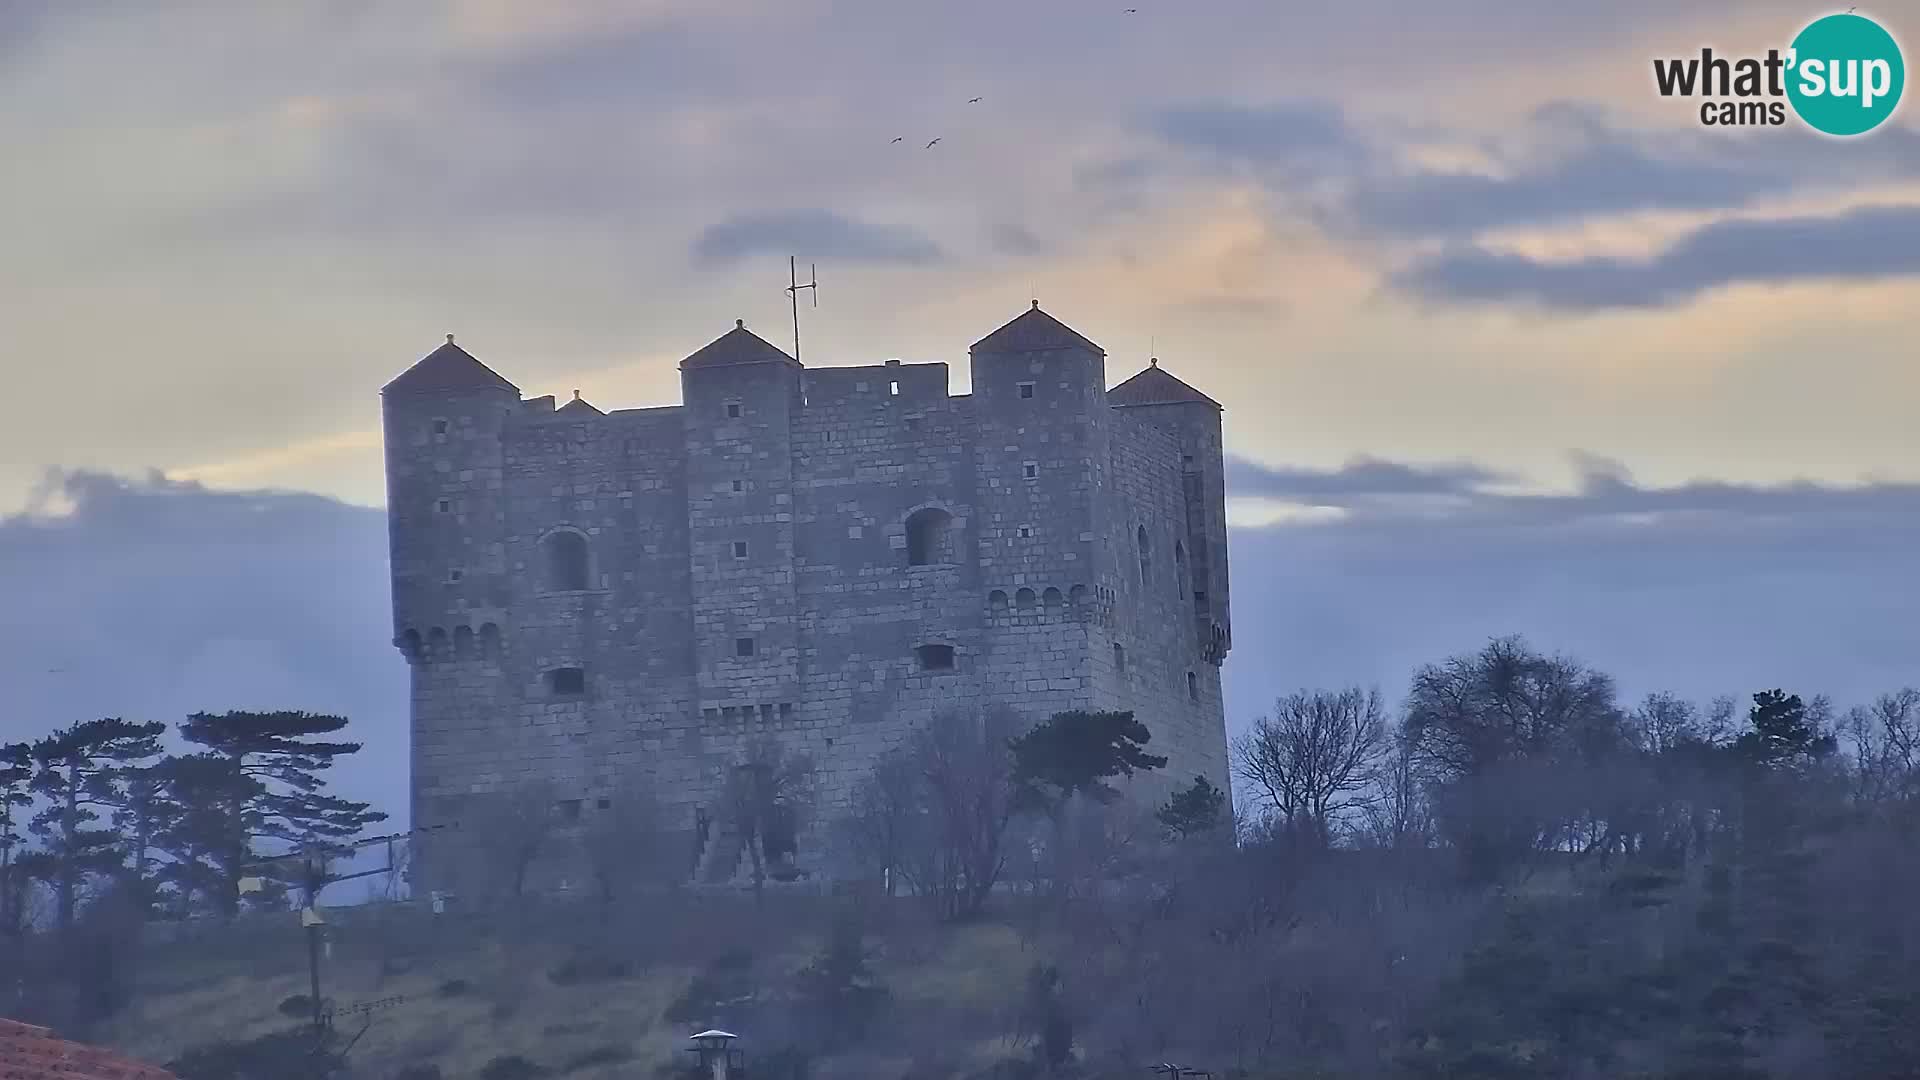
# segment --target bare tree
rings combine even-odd
[[[1324,847],[1347,810],[1371,802],[1375,768],[1388,741],[1386,710],[1379,692],[1354,688],[1340,691],[1302,691],[1278,701],[1273,715],[1256,720],[1252,729],[1236,740],[1235,772],[1248,786],[1253,804]]]
[[[840,824],[840,834],[854,865],[879,877],[886,896],[894,896],[896,880],[904,874],[910,845],[926,840],[924,787],[911,753],[897,752],[883,756],[872,771],[854,789],[848,814]]]
[[[462,853],[467,861],[469,882],[481,895],[523,901],[534,864],[548,848],[557,826],[553,786],[546,781],[532,781],[513,787],[474,796],[463,821],[467,835],[462,838]]]
[[[1432,815],[1413,748],[1404,734],[1397,734],[1390,740],[1373,771],[1372,797],[1362,808],[1365,838],[1373,845],[1389,850],[1422,849],[1429,847],[1435,839]]]
[[[598,811],[583,835],[583,846],[605,909],[652,883],[678,883],[679,875],[669,868],[673,851],[658,805],[650,791],[637,785],[628,785],[613,793],[606,808]]]
[[[992,893],[1007,865],[1006,841],[1020,799],[1010,742],[1026,728],[1018,713],[1003,706],[981,710],[938,712],[902,752],[919,793],[916,800],[923,810],[911,819],[916,827],[903,850],[902,870],[916,893],[931,899],[942,917],[959,920],[977,913]]]
[[[793,857],[796,839],[812,801],[814,766],[808,755],[789,752],[772,738],[762,738],[749,745],[744,759],[729,776],[723,803],[730,824],[735,830],[751,860],[755,893],[762,891],[769,861],[779,863]]]
[[[1920,798],[1920,690],[1909,688],[1880,696],[1872,705],[1850,709],[1840,726],[1852,755],[1856,798],[1870,806],[1884,806]]]

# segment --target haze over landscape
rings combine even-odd
[[[946,361],[965,392],[965,348],[1034,298],[1108,350],[1111,385],[1150,356],[1227,406],[1236,647],[1226,669],[1229,724],[1242,725],[1292,688],[1374,682],[1398,696],[1414,666],[1516,631],[1618,676],[1626,693],[1741,694],[1776,685],[1849,703],[1913,682],[1920,641],[1920,466],[1913,312],[1920,311],[1920,131],[1910,107],[1870,138],[1837,143],[1795,128],[1721,133],[1651,90],[1650,57],[1781,45],[1810,14],[1803,5],[1624,2],[1588,9],[1229,2],[1122,10],[1102,4],[689,3],[465,2],[94,11],[0,0],[0,138],[10,150],[0,214],[0,347],[13,400],[0,447],[0,742],[100,714],[175,721],[195,709],[292,708],[346,713],[368,748],[338,785],[404,816],[406,668],[390,645],[377,389],[449,334],[531,395],[580,391],[602,409],[676,402],[677,361],[741,319],[778,345],[787,343],[786,256],[820,264],[821,308],[802,312],[808,364]]]

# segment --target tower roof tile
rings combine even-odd
[[[455,393],[474,390],[503,390],[518,394],[518,388],[454,343],[453,335],[449,334],[445,344],[436,349],[383,387],[382,393]]]
[[[1159,367],[1157,359],[1151,361],[1149,367],[1109,390],[1107,396],[1108,404],[1118,407],[1178,403],[1203,403],[1220,410],[1221,405],[1203,393]]]
[[[1039,308],[1039,303],[1035,299],[1033,306],[974,344],[969,351],[989,353],[1021,353],[1067,348],[1086,349],[1105,356],[1104,349]]]
[[[799,364],[794,358],[744,327],[744,320],[736,320],[736,327],[684,359],[680,364],[681,370],[762,363],[776,363]]]

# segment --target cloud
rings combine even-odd
[[[1547,261],[1466,245],[1416,263],[1393,277],[1396,286],[1431,299],[1476,303],[1515,302],[1563,311],[1672,307],[1715,288],[1742,283],[1786,283],[1819,280],[1867,281],[1920,274],[1920,206],[1867,207],[1831,216],[1722,221],[1703,226],[1652,258],[1593,257],[1567,261]]]
[[[1236,457],[1227,462],[1227,484],[1236,497],[1263,497],[1321,505],[1342,505],[1352,500],[1386,496],[1470,495],[1488,486],[1514,482],[1516,475],[1469,463],[1438,465],[1413,465],[1360,456],[1336,470],[1267,466]]]
[[[860,222],[821,208],[744,214],[704,228],[693,244],[694,262],[710,266],[731,263],[753,255],[807,252],[809,257],[875,263],[927,264],[940,260],[944,254],[934,242],[915,228],[898,225],[883,225]]]
[[[137,480],[83,471],[50,473],[29,512],[0,518],[0,639],[0,741],[32,738],[78,720],[110,715],[177,723],[196,710],[291,708],[347,715],[350,735],[366,748],[337,772],[336,788],[404,819],[407,766],[407,671],[392,645],[384,513],[313,495],[270,492],[223,493],[153,475]]]
[[[1893,126],[1867,139],[1840,142],[1794,128],[1735,136],[1692,130],[1641,130],[1618,126],[1605,109],[1588,102],[1556,101],[1540,107],[1518,131],[1490,138],[1458,131],[1406,129],[1394,119],[1356,117],[1334,104],[1304,100],[1254,107],[1222,103],[1193,104],[1149,113],[1140,126],[1168,147],[1218,167],[1252,170],[1283,192],[1330,187],[1344,226],[1409,236],[1467,236],[1504,228],[1560,224],[1634,212],[1732,210],[1792,192],[1844,189],[1920,176],[1920,132]],[[1086,166],[1081,180],[1094,187],[1135,185],[1157,173],[1147,162],[1133,156]],[[1445,169],[1422,165],[1412,151],[1423,143],[1454,148],[1480,165]]]
[[[1377,683],[1392,696],[1401,693],[1414,666],[1473,648],[1490,636],[1521,632],[1543,648],[1568,651],[1615,674],[1629,695],[1667,688],[1699,699],[1778,686],[1853,702],[1914,682],[1920,635],[1910,599],[1920,587],[1920,484],[1748,485],[1709,481],[1659,488],[1642,486],[1618,463],[1585,457],[1574,490],[1516,495],[1486,490],[1496,473],[1462,466],[1437,469],[1374,462],[1330,470],[1274,469],[1236,462],[1234,490],[1351,508],[1333,518],[1231,530],[1235,647],[1226,670],[1231,715],[1243,721],[1295,687]]]

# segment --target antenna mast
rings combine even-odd
[[[797,279],[797,258],[790,255],[790,285],[786,290],[789,294],[791,303],[794,335],[794,358],[797,363],[800,359],[800,342],[798,312],[798,294],[801,289],[812,290],[810,296],[813,307],[817,308],[817,264],[810,264],[810,282],[800,284]]]

